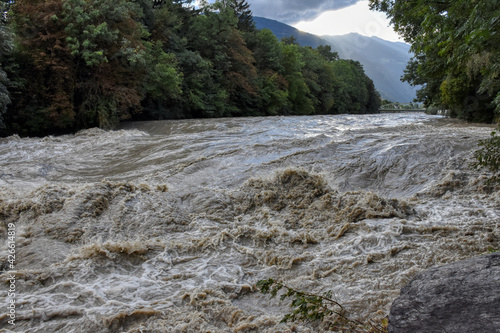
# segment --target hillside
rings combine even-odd
[[[411,56],[409,52],[410,46],[404,43],[387,41],[376,37],[368,37],[353,33],[339,36],[323,36],[319,37],[311,34],[300,31],[290,26],[277,21],[259,17],[253,17],[258,29],[266,28],[272,31],[278,38],[287,37],[293,35],[301,45],[315,48],[319,45],[331,45],[333,50],[339,53],[339,56],[344,59],[351,59],[359,61],[364,67],[366,73],[374,82],[377,90],[381,93],[382,98],[396,102],[407,103],[412,101],[415,97],[416,89],[412,87],[408,84],[400,81],[400,77],[404,74],[404,69]]]
[[[303,46],[310,46],[316,48],[320,45],[325,45],[329,44],[329,42],[315,35],[300,31],[293,27],[283,23],[273,20],[261,17],[254,17],[253,18],[257,28],[262,29],[266,28],[272,31],[277,38],[280,39],[284,37],[289,37],[293,35],[296,39],[299,44]]]

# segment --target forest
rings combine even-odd
[[[371,9],[378,10],[386,13],[397,31],[411,47],[414,56],[408,65],[403,79],[411,84],[423,87],[417,93],[418,100],[424,102],[426,106],[449,111],[451,116],[471,121],[489,123],[500,120],[500,2],[496,0],[473,1],[469,0],[444,1],[440,0],[419,0],[415,1],[395,0],[370,0]]]
[[[220,117],[330,114],[349,113],[376,113],[380,105],[380,96],[359,62],[340,59],[330,46],[320,46],[316,49],[299,46],[293,37],[278,40],[268,29],[256,30],[249,5],[245,0],[219,0],[212,4],[203,0],[198,8],[189,0],[17,0],[1,2],[0,49],[0,135],[38,136],[69,133],[92,127],[111,129],[122,121]]]

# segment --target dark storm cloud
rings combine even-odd
[[[323,12],[342,8],[350,6],[360,1],[361,0],[246,0],[250,5],[254,16],[259,16],[277,20],[286,23],[293,23],[305,20],[312,20]]]

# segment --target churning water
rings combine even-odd
[[[124,124],[120,131],[87,130],[68,136],[39,138],[10,137],[0,140],[0,177],[1,291],[0,331],[27,332],[315,332],[322,329],[318,324],[279,324],[289,305],[259,293],[254,285],[260,279],[277,278],[294,288],[320,294],[330,289],[352,318],[363,320],[384,318],[400,289],[420,270],[487,252],[489,248],[500,248],[500,191],[486,184],[485,175],[467,168],[479,139],[487,137],[492,128],[470,125],[421,114],[386,114],[382,115],[255,118],[145,122]],[[16,325],[8,324],[9,268],[7,246],[9,224],[15,225],[16,239],[15,283]]]

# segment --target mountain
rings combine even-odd
[[[401,82],[400,78],[404,74],[404,70],[411,57],[409,45],[401,42],[392,42],[381,39],[377,37],[367,37],[354,33],[338,36],[322,36],[327,40],[334,50],[338,52],[340,57],[346,59],[351,59],[359,61],[363,66],[367,75],[373,80],[377,89],[381,94],[383,98],[395,102],[407,103],[412,102],[416,95],[416,88],[411,86],[407,83]]]
[[[360,62],[363,66],[366,73],[374,82],[376,88],[381,94],[382,98],[395,102],[406,103],[412,102],[416,95],[416,89],[407,83],[399,81],[404,72],[404,70],[411,57],[410,46],[404,43],[387,41],[376,37],[368,37],[353,33],[345,35],[333,36],[317,36],[303,32],[290,26],[277,21],[259,17],[253,17],[258,29],[266,28],[272,31],[277,38],[288,37],[293,35],[299,44],[305,46],[310,46],[314,48],[320,45],[331,45],[333,51],[337,51],[341,59],[352,59]]]
[[[254,17],[253,18],[256,25],[257,29],[262,29],[266,28],[272,31],[275,36],[279,39],[286,37],[294,36],[299,44],[303,46],[311,46],[312,48],[316,48],[320,45],[329,45],[329,42],[315,35],[303,32],[293,27],[277,21],[261,17]]]

